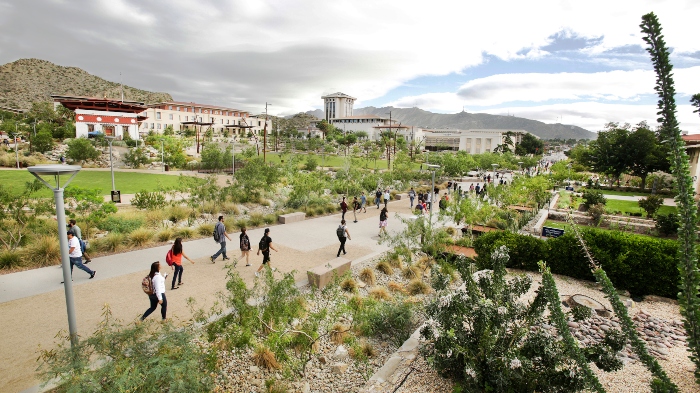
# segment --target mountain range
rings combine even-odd
[[[21,59],[0,66],[0,107],[30,110],[33,102],[51,101],[50,95],[71,95],[117,99],[121,98],[121,84],[114,82],[108,81],[76,67],[66,67],[57,65],[48,61],[37,59]],[[166,101],[174,101],[168,93],[151,92],[124,85],[124,99],[148,103]]]
[[[389,117],[390,111],[392,119],[396,120],[403,124],[419,127],[440,129],[449,128],[466,130],[471,129],[492,129],[515,130],[525,130],[543,139],[595,139],[597,134],[577,126],[560,124],[547,124],[539,121],[513,116],[494,115],[482,113],[475,113],[461,112],[453,114],[445,114],[435,113],[416,108],[406,108],[384,107],[379,108],[371,107],[357,108],[353,109],[353,115],[374,115],[382,117]],[[322,119],[325,115],[321,109],[305,112]]]

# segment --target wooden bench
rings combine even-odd
[[[307,271],[307,274],[310,285],[319,289],[324,288],[328,283],[332,282],[336,275],[340,276],[350,269],[351,261],[347,259],[339,257],[319,266],[313,268]]]
[[[293,212],[295,213],[290,213],[282,215],[280,215],[278,221],[282,224],[287,224],[289,223],[302,221],[305,219],[306,213],[302,212]]]

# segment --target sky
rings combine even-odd
[[[341,91],[358,99],[354,107],[375,106],[416,107],[438,113],[472,112],[513,115],[550,123],[572,124],[597,132],[608,122],[656,124],[655,76],[639,27],[642,15],[653,11],[659,17],[674,66],[678,118],[682,129],[700,134],[700,117],[689,104],[690,95],[700,92],[700,41],[695,28],[700,15],[700,0],[540,0],[462,1],[364,0],[232,0],[0,0],[0,65],[22,58],[39,58],[65,66],[75,66],[100,77],[142,89],[170,93],[175,100],[224,106],[261,113],[268,102],[270,115],[287,115],[323,107],[322,95]]]

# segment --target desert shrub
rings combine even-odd
[[[22,265],[22,261],[21,254],[17,251],[8,250],[0,252],[0,269],[10,269],[18,267]]]
[[[378,336],[388,334],[391,341],[394,345],[399,346],[411,335],[416,327],[416,322],[414,316],[414,306],[410,303],[398,301],[392,302],[366,302],[364,306],[355,312],[354,319],[361,334],[367,336]]]
[[[124,163],[128,166],[134,168],[138,168],[149,163],[150,159],[145,149],[140,147],[138,148],[130,149],[124,156]]]
[[[450,265],[446,263],[444,263],[431,269],[431,286],[437,291],[447,289],[453,278],[453,273],[452,273]]]
[[[375,285],[376,281],[376,276],[373,269],[368,267],[366,267],[361,271],[359,276],[362,281],[368,285],[372,285],[371,286]]]
[[[274,214],[268,214],[264,216],[263,219],[264,224],[269,225],[277,222],[278,220],[276,215]]]
[[[369,291],[369,296],[377,300],[389,300],[391,297],[386,288],[378,286],[373,288]]]
[[[98,251],[107,252],[115,252],[121,250],[126,242],[127,238],[125,234],[117,232],[112,232],[100,239],[97,245]],[[95,243],[93,240],[93,245]]]
[[[206,201],[201,204],[199,208],[200,212],[203,213],[208,214],[215,215],[219,213],[219,206],[216,202],[212,201]]]
[[[376,265],[376,269],[381,272],[387,275],[391,275],[394,273],[393,269],[390,264],[386,261],[381,261]]]
[[[356,281],[352,278],[346,278],[346,279],[342,281],[340,285],[343,290],[347,292],[356,292],[358,288],[358,285]]]
[[[251,226],[250,222],[246,219],[245,218],[241,218],[241,219],[235,221],[232,227],[233,228],[235,228],[239,230],[243,228],[250,228]]]
[[[313,155],[308,155],[305,162],[304,167],[304,169],[308,171],[315,171],[318,165],[318,159]]]
[[[255,213],[250,214],[249,221],[250,226],[255,228],[261,226],[264,222],[262,213],[257,212]]]
[[[402,284],[397,282],[391,281],[389,281],[387,285],[388,289],[392,292],[397,293],[404,293],[404,288]]]
[[[136,246],[142,246],[151,242],[155,234],[150,229],[144,228],[140,228],[133,231],[128,235],[129,239],[129,243],[130,243]]]
[[[62,337],[56,347],[52,346],[50,350],[42,350],[40,357],[40,377],[47,382],[57,377],[58,392],[100,391],[105,392],[131,392],[155,393],[164,391],[201,393],[213,391],[214,385],[214,377],[217,373],[216,352],[198,344],[192,328],[175,327],[169,323],[155,325],[156,321],[149,321],[139,324],[132,323],[121,325],[119,321],[112,318],[111,312],[107,309],[103,314],[105,318],[95,333],[88,337],[82,337],[75,349],[70,348],[68,337]]]
[[[395,253],[390,253],[392,254],[387,255],[386,259],[390,266],[394,268],[401,268],[402,266],[402,260],[401,256]]]
[[[430,292],[430,288],[428,284],[419,279],[415,279],[407,284],[406,289],[407,293],[412,295],[427,294]]]
[[[326,212],[324,207],[316,207],[315,210],[315,214],[319,216],[326,214],[324,213]]]
[[[289,388],[287,384],[281,381],[273,379],[269,379],[265,381],[265,388],[264,393],[288,393],[290,392]]]
[[[659,233],[665,236],[673,235],[677,233],[680,225],[679,218],[677,214],[670,214],[664,215],[660,214],[656,216],[655,222],[655,226]]]
[[[260,367],[266,368],[267,370],[279,369],[280,367],[275,354],[267,347],[263,345],[258,345],[255,349],[252,357],[253,363]]]
[[[132,205],[140,209],[155,210],[161,209],[166,206],[166,201],[164,193],[156,191],[151,192],[143,190],[136,193],[131,201],[131,205]]]
[[[61,263],[61,252],[58,239],[54,236],[41,236],[37,238],[25,248],[24,247],[22,258],[25,264],[38,267],[55,265]]]
[[[179,227],[181,228],[177,228],[176,233],[177,237],[180,237],[184,239],[189,239],[193,237],[194,237],[195,233],[196,233],[194,229],[190,227]],[[213,234],[213,229],[212,232]]]
[[[638,201],[638,205],[647,213],[647,218],[653,218],[663,203],[663,197],[657,194],[652,194],[654,195],[649,195],[645,198],[643,198]]]
[[[155,228],[161,227],[163,225],[163,221],[167,218],[163,210],[151,210],[146,212],[143,215],[145,223],[148,227]]]
[[[190,211],[186,207],[178,205],[175,205],[170,207],[167,211],[167,216],[170,221],[174,223],[184,220],[190,215]]]
[[[602,192],[595,190],[587,190],[589,189],[583,191],[582,196],[583,200],[583,204],[586,209],[588,209],[592,206],[596,205],[601,204],[605,205],[607,201]]]
[[[573,307],[572,307],[570,311],[571,315],[575,321],[582,321],[591,317],[592,315],[592,309],[589,308],[584,306],[577,305]]]
[[[329,204],[325,206],[325,212],[328,213],[333,213],[337,210],[335,205],[333,204]]]
[[[311,207],[307,207],[305,210],[306,214],[306,217],[313,217],[316,215],[316,211],[315,209]]]
[[[239,215],[240,211],[237,204],[233,202],[225,202],[221,205],[222,213],[229,215]]]
[[[197,234],[201,235],[202,236],[212,236],[214,230],[215,224],[200,224],[196,229]]]
[[[597,226],[601,223],[603,216],[605,213],[605,205],[603,204],[596,204],[589,207],[588,206],[587,214],[591,217],[593,225]]]
[[[332,327],[330,333],[330,337],[332,342],[336,344],[342,344],[348,336],[349,327],[341,323],[335,323]]]
[[[166,242],[170,240],[174,237],[174,231],[170,228],[165,228],[161,230],[156,234],[156,239],[160,242]]]
[[[142,218],[129,218],[127,217],[110,215],[103,220],[98,224],[98,227],[103,230],[112,233],[128,234],[137,229],[143,226],[144,222]]]

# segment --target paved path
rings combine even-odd
[[[606,199],[616,200],[635,201],[635,202],[645,198],[649,195],[646,194],[637,196],[637,195],[632,196],[614,195],[607,194],[603,194]],[[663,198],[663,205],[668,206],[676,206],[675,200],[672,198]]]
[[[54,347],[56,333],[62,329],[67,330],[67,320],[61,268],[53,266],[0,276],[0,330],[3,334],[0,344],[0,392],[16,392],[35,387],[39,382],[35,376],[37,349]],[[74,291],[78,330],[83,337],[94,331],[101,319],[102,308],[108,303],[114,317],[127,322],[134,320],[148,307],[148,302],[140,287],[141,278],[147,273],[151,263],[156,260],[163,262],[169,245],[95,258],[89,266],[98,273],[93,280],[88,280],[88,275],[78,269],[74,271]],[[340,220],[340,213],[285,225],[271,226],[271,237],[281,252],[271,254],[272,264],[282,272],[296,271],[295,276],[296,281],[306,281],[306,270],[334,259],[339,245],[335,232]],[[226,267],[220,258],[214,265],[207,258],[219,248],[210,238],[184,242],[184,252],[197,263],[184,262],[183,286],[176,291],[167,290],[168,302],[168,317],[175,320],[186,320],[192,316],[186,304],[189,297],[196,299],[198,307],[209,309],[217,299],[217,293],[225,289]],[[379,210],[371,206],[366,212],[358,214],[359,223],[353,223],[352,212],[346,214],[352,239],[346,245],[349,259],[356,263],[375,257],[389,248],[377,242]],[[390,203],[389,233],[401,230],[400,221],[395,218],[396,213],[406,217],[410,216],[409,201],[406,199]],[[236,269],[249,286],[255,281],[254,273],[263,257],[251,254],[251,267],[246,267],[244,262],[238,263]],[[228,245],[229,257],[238,257],[238,233],[234,233]],[[254,247],[263,233],[263,229],[255,229],[248,232]]]

